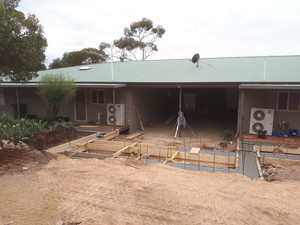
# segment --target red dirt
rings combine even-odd
[[[56,131],[48,132],[44,132],[36,133],[27,143],[28,147],[23,149],[13,148],[5,147],[7,148],[0,148],[0,175],[7,174],[13,174],[27,171],[33,168],[38,168],[42,165],[46,164],[52,159],[56,158],[56,156],[44,151],[45,149],[76,139],[83,134],[78,134],[74,128],[67,128],[59,127]]]
[[[60,127],[54,131],[49,131],[37,133],[35,133],[33,138],[31,138],[29,142],[27,144],[32,148],[39,150],[44,150],[51,147],[67,142],[74,140],[78,138],[78,135],[76,129],[72,128],[66,128]]]
[[[300,218],[299,210],[300,204],[296,199],[300,198],[299,180],[287,180],[271,182],[266,182],[262,180],[253,180],[238,174],[229,174],[187,171],[158,164],[149,164],[123,159],[107,159],[103,161],[96,159],[72,159],[62,155],[57,157],[43,151],[8,148],[10,149],[0,149],[0,179],[1,186],[0,193],[0,224],[20,224],[24,225],[47,224],[62,224],[66,225],[81,224],[89,225],[100,224],[223,224],[297,224]],[[69,141],[67,134],[59,133],[50,136],[50,132],[34,141],[46,142],[54,145],[58,143],[54,137]],[[299,167],[295,168],[289,172],[294,173]],[[46,145],[42,142],[40,146]]]
[[[57,157],[49,153],[36,150],[32,150],[18,149],[6,148],[8,149],[0,149],[0,175],[8,174],[12,174],[24,172],[32,169],[36,169],[43,165],[47,164],[50,160],[55,158]]]

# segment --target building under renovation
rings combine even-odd
[[[202,127],[218,127],[233,130],[235,134],[255,134],[261,130],[266,130],[268,136],[279,129],[278,122],[285,120],[295,129],[300,128],[300,56],[269,56],[261,57],[204,58],[193,64],[189,59],[167,60],[158,60],[119,62],[96,64],[41,71],[37,73],[41,76],[45,74],[63,74],[74,79],[77,89],[77,93],[74,100],[62,106],[57,116],[67,118],[77,124],[100,124],[127,126],[130,133],[134,132],[140,129],[142,123],[144,127],[150,127],[157,123],[175,124],[179,111],[183,112],[187,123],[195,132]],[[21,83],[1,82],[0,87],[0,110],[16,117],[32,117],[47,113],[47,102],[42,101],[36,94],[36,88],[39,84],[39,77],[26,84]]]

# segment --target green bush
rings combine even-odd
[[[11,142],[15,145],[21,141],[28,140],[30,135],[30,130],[26,127],[23,126],[19,123],[15,123],[17,124],[12,124],[2,125],[0,128],[0,130],[2,138],[3,138],[10,141]]]
[[[42,122],[47,124],[47,126],[48,126],[54,123],[55,121],[55,116],[51,114],[45,114],[37,116],[35,120],[38,121],[42,121]]]
[[[73,127],[73,124],[70,122],[61,121],[59,124],[63,127],[65,128],[69,128]]]
[[[26,119],[14,119],[10,116],[6,114],[0,114],[0,142],[4,139],[12,142],[15,146],[21,141],[27,140],[34,135],[34,132],[42,132],[46,130],[54,131],[60,128],[67,128],[72,127],[72,123],[61,121],[63,122],[55,121],[54,115],[47,114],[39,116],[34,120]]]
[[[74,80],[68,77],[66,77],[62,74],[44,74],[40,79],[41,84],[38,88],[37,94],[44,100],[48,102],[52,108],[48,110],[48,113],[53,115],[55,116],[58,114],[60,106],[65,103],[69,102],[75,95],[76,91],[76,86],[75,88]]]
[[[55,131],[57,127],[59,124],[59,122],[55,121],[54,122],[50,124],[47,126],[50,132],[51,131]]]
[[[37,121],[33,120],[29,121],[31,122],[30,125],[30,130],[33,132],[41,132],[45,130],[47,125],[47,122],[43,122],[42,120]]]
[[[12,124],[14,120],[15,119],[11,116],[5,113],[1,113],[0,116],[0,124]]]

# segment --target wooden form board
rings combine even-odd
[[[255,158],[258,171],[259,175],[260,178],[264,179],[263,176],[263,174],[259,160],[259,158],[258,154]]]
[[[165,158],[169,158],[176,153],[176,155],[173,157],[178,161],[182,161],[201,162],[205,162],[217,164],[227,165],[231,167],[235,167],[235,157],[231,157],[209,154],[204,154],[200,152],[200,154],[191,153],[187,152],[178,152],[177,154],[177,149],[167,149],[160,146],[156,146],[156,148],[151,148],[140,145],[141,146],[135,145],[137,146],[131,147],[130,152],[138,153],[153,156]],[[120,151],[120,145],[114,145],[114,142],[106,143],[108,144],[99,143],[96,141],[87,144],[87,149],[91,150],[94,152],[99,152],[103,151],[108,152],[113,152]],[[125,148],[123,152],[128,153]]]
[[[260,160],[260,164],[280,164],[281,166],[285,166],[300,165],[300,161],[298,160],[282,159],[276,158],[260,157],[259,162]]]
[[[136,137],[140,136],[144,134],[144,131],[138,131],[130,135],[125,139],[130,140],[131,140],[135,138]]]
[[[165,164],[169,161],[175,160],[174,159],[179,153],[179,151],[177,151],[174,153],[173,154],[171,157],[172,158],[166,158],[165,162],[162,164]]]
[[[114,131],[106,134],[102,137],[98,139],[105,140],[110,140],[118,136],[119,134],[119,130],[116,130]]]
[[[48,149],[46,151],[53,153],[58,153],[77,148],[82,147],[86,144],[86,142],[93,140],[96,138],[96,134],[91,134],[91,135],[83,137],[73,141],[56,146]]]
[[[114,158],[121,154],[122,152],[127,150],[128,149],[132,148],[133,147],[137,144],[137,143],[137,142],[130,145],[125,147],[113,154],[113,158]]]
[[[264,145],[260,145],[262,146],[258,146],[260,147],[260,151],[265,152],[273,152],[275,148],[279,148],[283,153],[291,154],[295,154],[299,155],[300,154],[300,150],[299,148],[295,149],[288,148],[289,145],[285,146],[279,146],[281,147],[276,146]]]
[[[107,145],[116,146],[125,147],[133,143],[134,142],[124,141],[125,142],[117,141],[107,141],[99,139],[96,140],[95,139],[93,143],[98,144]],[[175,151],[178,149],[174,146],[163,146],[163,145],[147,144],[139,143],[135,146],[138,147],[152,149],[158,149],[158,148],[162,150],[171,150]]]
[[[97,140],[96,133],[89,135],[78,139],[73,141],[56,146],[48,149],[46,151],[53,153],[58,153],[66,151],[83,151],[87,149],[83,146],[86,146],[86,144]],[[105,134],[101,139],[102,140],[110,140],[118,136],[119,135],[119,131],[117,130],[110,133]]]

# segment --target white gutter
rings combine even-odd
[[[239,89],[275,89],[280,90],[284,89],[295,90],[300,90],[300,84],[240,84],[239,87]]]
[[[102,84],[84,83],[75,83],[76,88],[77,87],[92,88],[118,88],[125,87],[128,85],[124,84]],[[26,87],[24,88],[33,87],[37,87],[41,84],[39,83],[0,83],[0,87]]]

